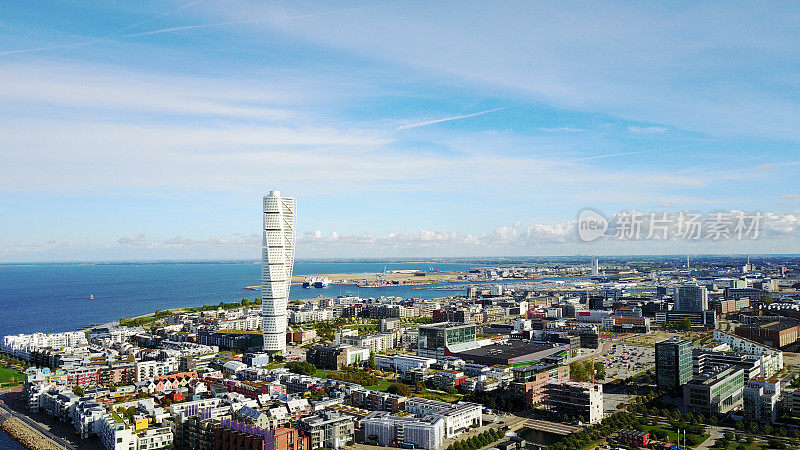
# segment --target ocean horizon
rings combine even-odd
[[[0,265],[0,335],[39,332],[47,333],[69,331],[118,320],[122,317],[133,317],[162,310],[252,299],[260,296],[260,292],[244,288],[260,284],[261,261],[235,262],[208,261],[203,263],[187,262],[67,263],[48,263]],[[462,263],[369,261],[349,262],[309,262],[297,261],[294,267],[294,275],[309,275],[333,273],[381,272],[385,270],[466,270],[474,265]],[[395,286],[362,288],[352,285],[334,285],[321,289],[305,289],[300,286],[292,286],[289,299],[305,299],[320,296],[356,295],[365,297],[394,296],[425,298],[443,297],[460,291],[450,291],[415,289],[411,286]]]

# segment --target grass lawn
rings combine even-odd
[[[745,443],[733,442],[729,442],[725,450],[737,450],[739,447],[739,445],[744,445],[745,450],[761,450],[765,448],[757,443],[749,444]],[[719,447],[713,447],[716,448],[721,448]]]
[[[14,378],[14,382],[19,382],[24,380],[24,376],[25,375],[14,369],[4,367],[0,367],[0,384],[12,383],[12,378]]]
[[[655,430],[659,430],[667,433],[668,438],[669,442],[677,444],[683,441],[684,436],[681,432],[680,438],[677,432],[672,430],[669,428],[662,425],[644,425],[642,428],[646,431],[652,435]],[[693,441],[698,443],[698,445],[708,439],[709,435],[705,434],[700,435],[692,434],[687,433],[685,436],[688,443],[693,436],[696,439]],[[687,447],[695,447],[692,445],[688,445],[687,443]]]
[[[369,386],[365,386],[366,389],[374,390],[384,392],[388,389],[391,383],[391,382],[383,380],[380,380],[377,384]]]
[[[428,392],[420,393],[416,393],[412,394],[412,397],[419,397],[434,400],[451,403],[455,402],[461,399],[461,396],[444,393],[432,392]]]

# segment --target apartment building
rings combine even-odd
[[[482,426],[482,406],[476,403],[460,402],[455,404],[415,397],[407,399],[405,406],[406,412],[410,412],[420,417],[424,417],[430,415],[436,415],[444,417],[445,437],[450,438],[474,425]]]
[[[306,360],[321,369],[334,370],[338,370],[344,367],[354,364],[358,364],[369,359],[370,350],[366,348],[356,347],[348,345],[331,346],[321,345],[313,345],[306,350]]]
[[[561,379],[551,379],[545,386],[543,403],[546,409],[569,415],[582,417],[590,424],[598,423],[603,417],[603,385],[585,382],[577,382]]]
[[[394,413],[404,411],[407,397],[395,394],[388,393],[364,389],[356,389],[351,392],[351,400],[354,405],[371,411],[388,411]]]
[[[176,358],[168,358],[162,361],[137,361],[135,365],[136,377],[136,381],[142,381],[151,379],[169,374],[169,373],[178,371],[180,367],[180,361]]]
[[[373,413],[361,421],[362,433],[366,444],[388,447],[392,446],[397,447],[402,445],[413,444],[414,448],[435,449],[442,447],[444,439],[444,418],[439,416],[428,416],[424,418],[391,416],[387,413]]]
[[[309,436],[310,442],[310,449],[316,449],[320,448],[331,449],[338,449],[354,441],[354,435],[355,431],[353,418],[333,411],[325,410],[316,415],[302,418],[299,422],[299,428],[305,435]]]
[[[724,332],[720,330],[714,330],[713,335],[715,341],[721,343],[727,344],[733,351],[748,354],[764,356],[763,362],[765,369],[765,378],[769,378],[775,373],[783,369],[784,365],[782,351],[744,337]]]
[[[763,379],[757,379],[747,380],[744,382],[743,397],[743,406],[745,417],[762,422],[767,422],[774,423],[776,419],[781,395],[781,388],[779,380],[767,380]]]
[[[341,343],[357,347],[368,348],[371,353],[377,353],[394,348],[397,337],[395,333],[390,332],[388,333],[384,333],[372,334],[364,336],[352,335],[345,335],[341,337]]]

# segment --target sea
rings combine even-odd
[[[260,292],[244,288],[260,284],[261,262],[241,262],[191,262],[36,264],[0,265],[0,335],[39,332],[49,333],[75,330],[95,324],[102,324],[118,320],[122,317],[133,317],[165,309],[216,304],[260,297]],[[473,263],[393,261],[296,261],[294,268],[294,275],[377,272],[394,270],[457,271],[481,266]],[[289,299],[304,299],[325,296],[353,295],[363,297],[398,296],[406,298],[435,298],[455,294],[464,294],[464,289],[448,291],[440,290],[416,289],[412,286],[395,286],[360,288],[354,285],[332,285],[326,288],[314,289],[292,286]]]
[[[25,450],[25,447],[16,441],[9,435],[3,431],[0,431],[0,449],[7,450]]]

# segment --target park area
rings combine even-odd
[[[24,380],[25,375],[18,371],[17,370],[5,367],[0,367],[0,386],[6,386],[15,385],[20,382]]]

